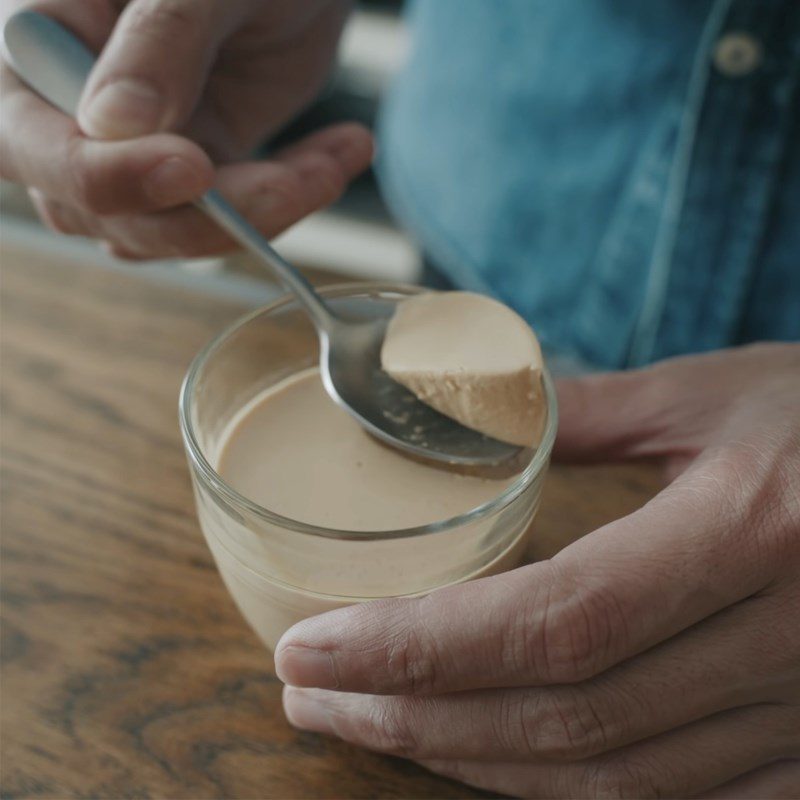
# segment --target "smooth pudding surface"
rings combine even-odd
[[[216,469],[233,488],[252,501],[276,513],[308,524],[355,531],[377,531],[407,528],[433,523],[468,511],[498,496],[515,478],[487,478],[464,475],[414,461],[378,443],[327,396],[316,367],[291,377],[258,396],[233,420],[221,443]]]

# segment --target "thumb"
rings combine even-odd
[[[682,413],[679,385],[665,379],[664,371],[656,367],[622,372],[613,372],[558,380],[556,384],[559,404],[559,428],[554,451],[555,458],[569,461],[599,461],[665,455],[682,449],[682,443],[677,440],[675,423]]]
[[[198,100],[222,38],[231,28],[231,9],[239,4],[212,2],[205,0],[132,0],[122,13],[92,72],[80,102],[77,119],[83,131],[95,139],[126,139],[174,129],[187,120]]]

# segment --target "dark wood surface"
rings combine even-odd
[[[2,780],[3,797],[228,798],[449,798],[484,796],[407,763],[292,730],[284,720],[271,658],[242,620],[221,583],[198,528],[177,425],[176,400],[181,379],[192,356],[213,333],[244,310],[241,304],[64,259],[36,259],[6,247],[2,254]],[[537,555],[544,556],[601,523],[632,509],[656,489],[656,476],[644,467],[556,468],[552,470],[538,524]]]

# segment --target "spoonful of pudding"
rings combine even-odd
[[[544,427],[546,407],[542,384],[543,360],[538,340],[529,325],[510,308],[492,298],[469,292],[451,291],[417,295],[400,303],[388,326],[381,352],[381,366],[394,380],[408,388],[419,400],[463,425],[500,441],[523,447],[538,445]]]

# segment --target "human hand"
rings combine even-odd
[[[326,78],[349,4],[346,0],[129,0],[39,0],[35,2],[4,2],[2,18],[26,6],[58,19],[101,55],[81,99],[77,122],[57,110],[21,83],[6,64],[2,64],[2,130],[0,134],[0,175],[29,187],[40,216],[52,227],[66,233],[92,236],[106,241],[116,255],[131,258],[219,253],[232,248],[234,243],[201,212],[188,204],[214,185],[268,237],[276,234],[312,211],[335,200],[349,181],[367,166],[372,156],[372,136],[358,124],[340,124],[316,133],[264,161],[243,161],[254,146],[278,129],[314,97]]]
[[[416,759],[433,770],[492,791],[531,797],[795,797],[800,785],[800,345],[760,345],[667,361],[645,370],[566,380],[558,387],[562,419],[556,453],[569,460],[662,457],[674,480],[645,507],[580,539],[553,558],[503,574],[439,590],[423,598],[377,601],[341,609],[301,622],[286,633],[275,650],[276,670],[285,683],[284,706],[289,720],[298,727],[335,735],[368,748]]]

